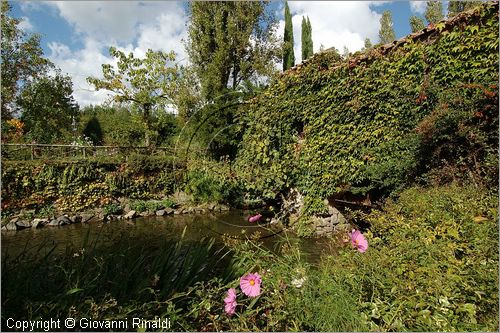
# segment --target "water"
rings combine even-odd
[[[2,232],[2,257],[6,254],[15,255],[24,251],[37,251],[41,248],[51,248],[55,246],[55,252],[64,252],[68,247],[76,249],[81,248],[87,235],[92,239],[99,238],[101,242],[109,244],[123,236],[140,241],[146,240],[151,244],[158,244],[166,240],[177,240],[183,237],[188,242],[197,242],[205,238],[215,238],[218,243],[222,243],[223,235],[239,239],[245,239],[252,236],[257,237],[263,242],[264,246],[273,251],[276,249],[276,245],[285,235],[291,239],[296,239],[294,235],[287,234],[278,228],[271,228],[265,223],[251,223],[247,222],[248,212],[233,210],[225,213],[209,214],[196,214],[174,215],[159,217],[142,217],[127,221],[123,220],[112,221],[108,223],[99,222],[84,224],[77,224],[60,227],[46,227],[39,229],[28,229],[15,232]],[[325,239],[300,239],[300,246],[309,262],[315,263],[324,249],[328,248],[329,241]]]

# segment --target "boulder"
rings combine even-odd
[[[159,209],[161,210],[157,210],[155,214],[158,216],[164,216],[166,212],[165,211],[164,209]]]
[[[169,215],[174,214],[175,210],[171,208],[165,208],[165,215]]]
[[[42,218],[35,218],[32,222],[32,228],[40,228],[47,224],[49,222],[48,219]]]
[[[78,215],[76,215],[69,217],[69,218],[72,224],[73,223],[81,223],[82,221],[82,216]]]
[[[136,217],[137,214],[135,210],[131,210],[127,213],[126,214],[125,216],[124,214],[124,218],[127,219],[134,219],[132,218]]]
[[[81,223],[86,223],[90,221],[94,216],[94,214],[90,214],[86,213],[88,214],[82,214],[81,217]]]
[[[11,221],[6,225],[5,226],[6,230],[12,231],[16,231],[17,229],[17,227],[16,222]]]
[[[27,228],[31,228],[31,223],[29,221],[25,221],[21,220],[14,223],[16,224],[18,230],[24,229]]]
[[[53,227],[55,226],[59,226],[59,221],[57,219],[53,219],[46,225],[49,226]]]
[[[70,219],[66,216],[65,215],[58,217],[57,220],[60,226],[70,224],[72,223]]]
[[[183,208],[179,208],[174,211],[174,215],[179,215],[184,213],[184,209]]]
[[[147,217],[153,215],[154,215],[154,213],[150,211],[145,211],[138,214],[143,217]]]
[[[225,205],[221,205],[220,208],[221,211],[228,211],[231,209],[229,207]]]

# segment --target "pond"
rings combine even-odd
[[[147,241],[150,245],[158,244],[166,240],[178,240],[182,237],[189,242],[196,242],[208,238],[214,238],[217,244],[222,244],[223,235],[239,239],[245,239],[259,233],[258,237],[269,250],[274,251],[276,244],[285,236],[296,241],[296,236],[276,228],[270,228],[267,223],[251,223],[247,222],[248,212],[240,210],[233,210],[228,212],[213,214],[193,214],[146,217],[140,217],[133,220],[117,220],[106,223],[98,222],[83,224],[76,224],[59,227],[46,227],[39,229],[28,229],[15,232],[2,232],[2,257],[6,254],[13,255],[25,251],[39,250],[44,247],[55,247],[55,252],[63,252],[67,248],[81,248],[87,236],[91,239],[99,238],[102,243],[109,243],[123,237],[133,239],[139,242]],[[306,238],[300,240],[300,246],[308,261],[313,263],[317,261],[320,254],[330,240],[322,238]]]

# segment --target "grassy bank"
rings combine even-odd
[[[2,257],[2,316],[28,319],[70,316],[106,319],[139,316],[150,320],[157,316],[170,318],[173,330],[285,331],[289,330],[344,331],[492,331],[498,330],[498,217],[496,192],[471,186],[448,185],[428,188],[414,187],[403,191],[397,200],[387,202],[381,210],[367,214],[353,212],[354,221],[368,223],[371,228],[365,234],[370,245],[366,253],[358,253],[342,235],[332,241],[319,264],[309,265],[295,243],[284,239],[276,253],[268,252],[254,240],[238,241],[227,239],[230,256],[207,241],[199,244],[167,243],[160,246],[147,245],[145,240],[121,238],[103,247],[97,247],[91,239],[79,249],[70,249],[62,256]],[[261,295],[253,299],[238,293],[236,313],[230,317],[224,311],[224,298],[229,287],[238,288],[239,277],[250,272],[258,272],[262,277]]]

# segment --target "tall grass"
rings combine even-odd
[[[157,244],[151,243],[146,239],[134,238],[125,233],[106,240],[98,235],[92,239],[88,232],[80,248],[68,247],[63,252],[57,252],[55,246],[44,244],[34,249],[25,248],[21,253],[15,256],[5,252],[2,261],[2,324],[8,318],[32,320],[38,318],[62,318],[70,314],[74,316],[98,318],[119,318],[135,312],[144,318],[152,318],[156,315],[165,315],[164,311],[169,309],[175,312],[173,302],[182,303],[182,293],[200,281],[204,281],[216,276],[226,279],[233,278],[230,271],[224,263],[229,260],[227,249],[221,245],[216,245],[213,239],[203,239],[197,243],[188,242],[183,239],[177,241],[165,240]]]

